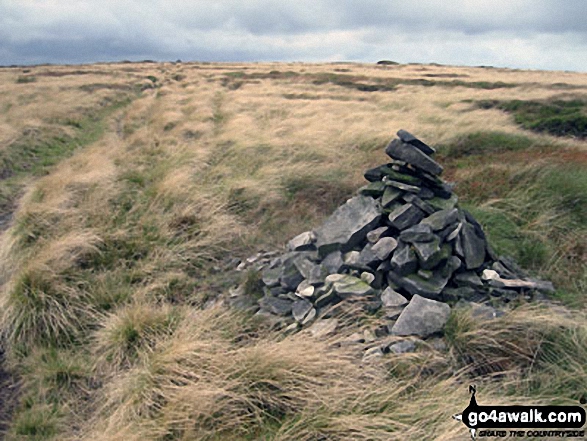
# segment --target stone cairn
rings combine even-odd
[[[424,338],[441,332],[450,314],[451,304],[474,304],[483,315],[494,317],[502,312],[494,307],[522,297],[529,299],[553,290],[552,283],[530,279],[511,258],[497,256],[491,249],[481,226],[468,211],[459,208],[453,188],[439,177],[443,168],[431,158],[435,150],[406,131],[400,130],[385,150],[391,162],[366,171],[364,175],[369,184],[361,188],[357,195],[338,208],[320,227],[300,234],[289,241],[284,254],[260,254],[239,265],[241,271],[252,265],[261,272],[264,294],[256,306],[259,315],[288,318],[290,330],[308,326],[317,334],[333,331],[333,319],[323,319],[323,312],[340,301],[361,299],[373,312],[383,307],[389,322],[384,332],[393,336],[416,336]],[[401,352],[412,348],[405,343],[397,348],[391,347],[392,351]],[[233,291],[233,302],[239,303],[240,295]]]

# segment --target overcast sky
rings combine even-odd
[[[80,63],[127,60],[190,61],[350,61],[371,62],[387,59],[405,63],[412,62],[460,65],[486,65],[517,68],[587,71],[587,0],[239,0],[0,0],[0,65],[51,63]]]

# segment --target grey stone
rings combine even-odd
[[[483,283],[480,278],[475,272],[471,271],[466,271],[462,273],[458,273],[454,275],[453,280],[456,284],[464,286],[469,286],[473,288],[479,288],[483,287]]]
[[[431,299],[435,299],[439,298],[443,290],[446,286],[453,272],[457,269],[460,264],[457,257],[452,256],[444,265],[434,271],[432,278],[426,279],[417,274],[408,274],[403,277],[393,272],[388,272],[388,279],[412,295],[420,295]]]
[[[419,242],[430,242],[434,240],[435,236],[432,232],[431,226],[423,223],[424,221],[404,230],[400,233],[399,238],[401,240],[408,243]]]
[[[462,223],[459,222],[453,226],[446,227],[448,228],[442,231],[446,231],[446,234],[439,235],[442,239],[443,237],[446,242],[450,242],[457,238],[459,233],[462,228]]]
[[[428,203],[436,209],[438,210],[451,209],[455,207],[458,201],[458,197],[454,194],[452,194],[447,198],[437,197],[427,200],[427,204]]]
[[[420,192],[420,187],[397,181],[389,179],[385,180],[384,181],[385,185],[393,187],[405,192],[413,193],[417,193],[416,194]]]
[[[426,215],[430,215],[436,211],[436,208],[421,199],[417,196],[411,193],[408,193],[403,196],[404,200],[414,205],[423,211]]]
[[[350,251],[344,254],[343,257],[344,266],[351,268],[361,269],[366,266],[361,262],[367,261],[367,257],[371,257],[375,259],[374,253],[369,253],[369,248],[366,252],[364,249],[361,252],[357,251]],[[361,253],[363,253],[363,259],[361,259]]]
[[[374,229],[374,230],[371,231],[366,235],[367,239],[370,243],[375,243],[377,242],[389,232],[389,228],[385,226]]]
[[[291,308],[294,319],[298,322],[303,322],[307,315],[313,308],[312,303],[304,299],[300,299],[293,303]]]
[[[371,286],[360,279],[349,275],[345,275],[344,277],[338,280],[333,283],[333,288],[337,295],[343,299],[348,297],[355,296],[365,296],[370,295],[375,293],[375,291]]]
[[[414,342],[409,340],[404,340],[399,342],[389,345],[387,349],[391,352],[397,354],[408,353],[415,352],[416,348],[416,346]]]
[[[265,296],[259,300],[259,304],[263,310],[267,311],[273,314],[280,316],[285,316],[290,314],[292,310],[292,301],[284,299],[273,297],[269,297]]]
[[[424,200],[431,199],[435,197],[435,195],[433,191],[426,187],[422,187],[418,196],[419,197]]]
[[[417,335],[424,338],[436,333],[442,331],[450,315],[450,308],[447,304],[424,298],[418,295],[414,295],[407,307],[403,311],[391,330],[392,334],[402,336],[413,335]]]
[[[295,291],[300,283],[304,280],[304,276],[302,275],[292,259],[284,264],[283,271],[281,276],[280,281],[282,287],[288,290]]]
[[[437,211],[421,221],[421,224],[425,224],[430,226],[433,231],[437,231],[441,230],[454,223],[458,221],[458,211],[455,207],[450,209],[448,209]]]
[[[389,165],[382,165],[377,167],[367,170],[364,174],[365,179],[370,182],[382,181],[383,177],[387,175],[387,173],[393,171]]]
[[[323,319],[315,322],[309,329],[309,330],[313,337],[318,338],[322,338],[334,334],[338,325],[338,321],[335,317],[330,319]]]
[[[440,263],[441,251],[440,244],[440,240],[438,237],[434,236],[432,240],[428,242],[414,242],[413,247],[418,257],[419,262],[421,267],[425,269],[431,269]]]
[[[385,237],[380,239],[377,243],[373,245],[371,250],[379,260],[383,260],[387,259],[392,252],[396,249],[398,244],[397,240],[391,237]]]
[[[412,145],[420,150],[424,153],[428,155],[436,153],[435,149],[429,146],[420,140],[410,133],[402,129],[397,132],[397,134],[401,141]]]
[[[434,274],[431,270],[428,270],[420,269],[417,271],[417,275],[426,280],[429,280],[433,278]]]
[[[320,265],[316,264],[305,258],[301,257],[301,258],[295,260],[294,263],[300,274],[311,284],[316,284],[321,283],[325,276],[326,270]]]
[[[321,308],[336,301],[338,297],[336,295],[333,288],[332,288],[323,294],[318,296],[314,304],[317,308]]]
[[[336,210],[315,232],[317,238],[316,243],[320,256],[323,257],[336,250],[347,251],[360,244],[368,232],[372,230],[378,223],[381,217],[381,213],[377,202],[372,198],[365,196],[357,196],[350,199],[343,205]]]
[[[315,248],[314,244],[316,237],[314,233],[310,231],[307,231],[300,234],[289,241],[286,248],[290,251],[301,251],[313,249]]]
[[[474,226],[467,222],[465,222],[457,238],[457,243],[455,250],[458,255],[463,258],[465,265],[467,269],[475,269],[480,267],[485,261],[486,249],[485,244],[485,240],[477,235]]]
[[[315,308],[312,308],[301,323],[304,326],[312,322],[315,318],[317,314],[317,312]]]
[[[338,272],[344,264],[341,251],[334,251],[326,256],[322,261],[321,264],[326,270],[327,274],[334,274]]]
[[[280,278],[282,274],[283,268],[278,266],[274,268],[269,267],[265,267],[262,272],[262,280],[264,284],[268,287],[273,287],[278,286],[280,282]]]
[[[393,271],[400,275],[405,275],[416,271],[417,267],[418,260],[416,255],[410,246],[410,245],[400,241],[398,244],[398,246],[394,252],[390,262]]]
[[[403,296],[399,293],[391,288],[392,287],[388,287],[381,293],[381,300],[383,305],[387,308],[391,308],[401,306],[408,304],[408,300]]]
[[[260,308],[256,299],[250,296],[237,296],[239,297],[230,298],[228,302],[230,306],[238,310],[246,311],[255,312]]]
[[[383,193],[386,188],[386,183],[379,181],[375,181],[377,182],[372,182],[365,186],[360,189],[359,192],[361,195],[373,197],[380,197]]]
[[[417,148],[410,144],[405,143],[395,138],[386,148],[386,153],[392,158],[403,161],[417,168],[434,175],[438,175],[442,172],[443,168],[431,158]]]
[[[355,264],[356,269],[365,269],[377,266],[382,259],[379,258],[375,252],[375,245],[368,243],[359,254],[358,260]],[[350,263],[346,265],[351,266]]]
[[[387,208],[403,194],[402,191],[398,190],[397,188],[391,187],[386,187],[381,198],[381,203],[384,208]]]
[[[311,298],[313,297],[315,292],[316,292],[316,288],[306,280],[303,280],[298,286],[296,290],[296,295],[302,298]]]
[[[368,349],[365,352],[362,359],[363,362],[367,362],[383,357],[384,353],[380,347],[376,346]]]
[[[360,276],[360,279],[366,283],[370,285],[375,281],[375,275],[369,272],[362,272]]]
[[[392,211],[388,216],[389,222],[390,225],[399,230],[403,230],[420,222],[424,217],[424,212],[415,206],[411,204],[405,204]]]

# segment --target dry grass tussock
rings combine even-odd
[[[387,161],[382,149],[392,133],[402,127],[432,142],[449,145],[459,137],[486,131],[519,136],[555,151],[580,152],[585,143],[526,133],[505,112],[473,108],[473,100],[544,99],[571,92],[581,99],[587,83],[583,74],[522,72],[436,66],[403,66],[268,64],[123,63],[115,65],[30,67],[30,72],[0,68],[0,146],[10,145],[31,127],[77,132],[78,114],[90,115],[120,94],[132,91],[133,103],[99,121],[105,128],[102,137],[34,176],[24,167],[17,184],[25,188],[9,228],[0,238],[0,315],[8,358],[23,380],[23,396],[9,435],[13,439],[132,439],[331,440],[457,439],[465,429],[449,417],[466,407],[468,382],[481,382],[483,401],[509,403],[568,397],[586,388],[585,320],[581,312],[555,314],[539,309],[522,309],[488,324],[475,323],[467,313],[455,313],[447,330],[448,350],[423,345],[417,353],[385,357],[381,363],[361,364],[353,348],[339,345],[340,337],[317,341],[304,332],[289,337],[274,333],[250,318],[222,309],[200,309],[237,281],[222,265],[233,257],[244,257],[261,248],[278,248],[291,237],[318,224],[363,183],[363,170]],[[465,199],[494,223],[513,207],[520,236],[539,235],[546,244],[555,236],[570,238],[577,224],[568,221],[561,230],[561,211],[569,202],[544,196],[538,208],[533,198],[551,187],[530,187],[536,173],[519,165],[538,159],[524,151],[508,157],[499,148],[492,163],[474,155],[450,157],[450,175],[465,186]],[[367,91],[355,87],[382,84],[393,79],[393,90]],[[355,332],[360,324],[348,314],[347,333]],[[510,87],[475,85],[471,82],[517,83]],[[501,178],[500,193],[487,186]],[[536,264],[563,268],[553,260]],[[582,255],[578,250],[573,275]],[[423,87],[421,79],[437,83]]]

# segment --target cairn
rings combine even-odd
[[[439,178],[444,168],[432,159],[435,150],[408,132],[400,130],[385,150],[391,162],[366,171],[364,177],[369,183],[358,191],[357,195],[338,208],[320,227],[300,234],[289,241],[285,253],[272,257],[258,256],[257,267],[261,272],[265,295],[258,301],[259,314],[288,318],[294,328],[325,325],[328,320],[319,320],[330,306],[349,299],[361,299],[374,311],[384,307],[390,318],[388,333],[397,336],[415,335],[424,338],[442,331],[450,313],[450,305],[469,303],[482,306],[494,316],[498,311],[493,307],[522,297],[531,298],[540,293],[554,291],[551,283],[532,279],[510,258],[497,256],[489,245],[482,227],[470,213],[460,207],[452,186]]]

